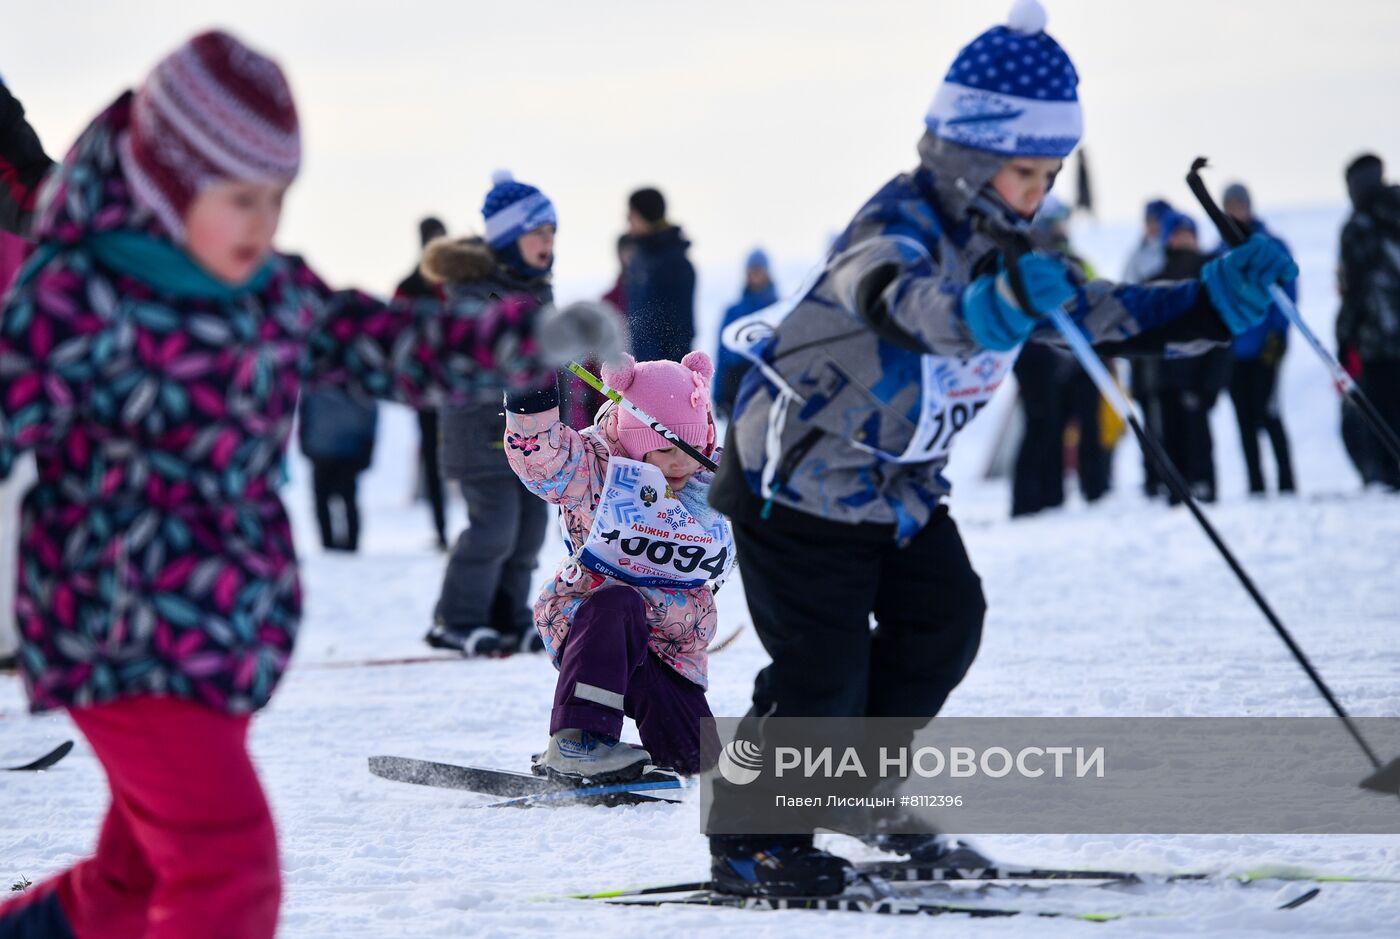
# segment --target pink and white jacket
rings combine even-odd
[[[594,425],[580,432],[561,422],[558,407],[530,414],[507,410],[506,451],[511,467],[530,491],[561,508],[574,553],[560,562],[553,581],[544,588],[534,607],[535,623],[557,668],[569,628],[580,605],[594,591],[605,586],[624,585],[636,590],[647,604],[651,651],[690,681],[707,688],[707,648],[715,632],[718,618],[710,585],[685,590],[631,585],[596,573],[580,565],[576,553],[588,538],[601,497],[611,457],[627,458],[616,434],[617,410],[610,401],[600,408]],[[714,475],[701,469],[686,483],[687,498],[693,486],[707,489]]]

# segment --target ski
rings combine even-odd
[[[394,657],[370,658],[309,662],[296,666],[300,670],[340,670],[400,666],[407,666],[467,661],[476,658],[492,661],[528,653],[515,652],[509,655],[472,657],[454,653],[425,654]],[[741,624],[726,635],[715,639],[706,651],[710,654],[716,654],[730,647],[746,629],[746,624]]]
[[[668,797],[658,791],[684,789],[688,781],[664,771],[629,782],[604,785],[573,785],[547,777],[525,772],[473,766],[440,763],[424,760],[390,756],[373,756],[368,759],[370,772],[385,779],[439,788],[447,788],[505,797],[505,801],[492,803],[484,807],[522,806],[597,800],[610,805],[660,801],[679,801]],[[659,792],[655,795],[645,794],[654,790]]]
[[[883,915],[964,915],[974,918],[1001,918],[1017,916],[1070,919],[1088,922],[1107,922],[1131,918],[1170,918],[1182,915],[1176,912],[1115,910],[1078,911],[990,905],[931,902],[922,898],[893,894],[868,882],[835,897],[750,897],[719,893],[709,890],[668,897],[640,896],[604,899],[609,905],[657,907],[675,905],[713,906],[754,911],[797,910],[850,912]],[[1277,910],[1294,910],[1319,896],[1321,887],[1313,887],[1273,908]]]
[[[970,868],[946,868],[897,862],[878,861],[856,863],[857,874],[897,883],[1023,883],[1037,881],[1086,882],[1118,884],[1181,883],[1262,883],[1269,882],[1322,884],[1345,883],[1400,883],[1400,877],[1334,874],[1305,868],[1282,865],[1268,865],[1232,872],[1210,871],[1170,871],[1162,872],[997,866]],[[566,895],[571,899],[603,900],[712,890],[713,885],[710,881],[694,881]]]
[[[301,670],[332,670],[429,664],[451,662],[463,662],[469,658],[460,654],[424,654],[426,655],[312,662],[297,666]]]
[[[31,762],[23,765],[9,767],[5,767],[5,771],[18,772],[35,772],[47,770],[65,757],[74,747],[73,741],[69,740],[64,742],[46,754]]]
[[[505,797],[517,797],[554,791],[563,788],[549,779],[526,772],[442,763],[416,759],[391,756],[370,756],[369,769],[373,774],[389,780],[433,787],[455,789]]]
[[[1246,883],[1260,881],[1331,883],[1357,882],[1378,883],[1400,883],[1400,877],[1374,877],[1363,875],[1339,875],[1306,868],[1281,865],[1267,865],[1235,871],[1184,870],[1156,872],[1113,869],[1044,868],[1007,865],[972,867],[950,867],[899,861],[869,861],[855,864],[858,872],[874,875],[893,882],[919,882],[924,883],[986,881],[1103,881],[1124,883],[1230,881]]]
[[[689,787],[684,779],[674,779],[564,788],[489,803],[486,807],[526,807],[579,802],[598,802],[606,805],[639,804],[658,802],[676,803],[682,800],[666,795],[666,790],[674,791],[683,790]]]

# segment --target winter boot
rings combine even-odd
[[[951,836],[934,833],[920,833],[902,834],[886,833],[861,838],[864,842],[880,850],[895,854],[907,855],[911,862],[942,868],[980,868],[994,866],[989,859],[967,843]]]
[[[499,632],[489,627],[461,628],[454,628],[436,621],[425,637],[425,641],[430,647],[457,651],[468,657],[500,656],[508,653],[504,646],[503,638]]]
[[[571,728],[561,730],[553,734],[546,750],[536,765],[536,772],[575,785],[601,784],[634,781],[642,778],[652,761],[648,750],[622,743],[616,739],[589,731]]]
[[[717,892],[749,896],[798,897],[832,896],[843,892],[854,876],[854,867],[845,859],[814,847],[810,836],[783,835],[758,836],[746,835],[711,835],[711,878]]]

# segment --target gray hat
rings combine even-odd
[[[1237,182],[1230,184],[1225,188],[1222,199],[1222,203],[1229,203],[1235,201],[1241,202],[1247,208],[1252,208],[1250,193],[1244,184]]]

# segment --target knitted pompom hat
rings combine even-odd
[[[554,204],[536,187],[516,181],[508,170],[497,170],[492,177],[493,186],[486,196],[482,209],[486,232],[486,239],[491,248],[500,249],[509,245],[524,235],[546,224],[558,226],[558,219]]]
[[[199,191],[216,182],[291,182],[298,173],[301,154],[298,117],[287,80],[277,64],[225,32],[213,31],[196,35],[157,64],[134,96],[130,129],[117,144],[123,171],[137,202],[150,211],[177,243],[185,240],[184,216]]]
[[[712,361],[705,352],[691,351],[679,363],[669,360],[657,360],[638,363],[628,354],[621,361],[603,367],[602,380],[687,443],[706,454],[712,450],[715,436],[711,407],[710,382],[714,370]],[[617,432],[620,441],[629,458],[640,461],[651,451],[674,446],[667,439],[624,409],[618,411]]]
[[[959,52],[924,117],[928,130],[938,137],[970,148],[1016,157],[1065,157],[1075,148],[1082,134],[1082,116],[1077,94],[1078,75],[1065,51],[1044,31],[1047,16],[1038,0],[1016,0],[1005,24],[987,30]]]

